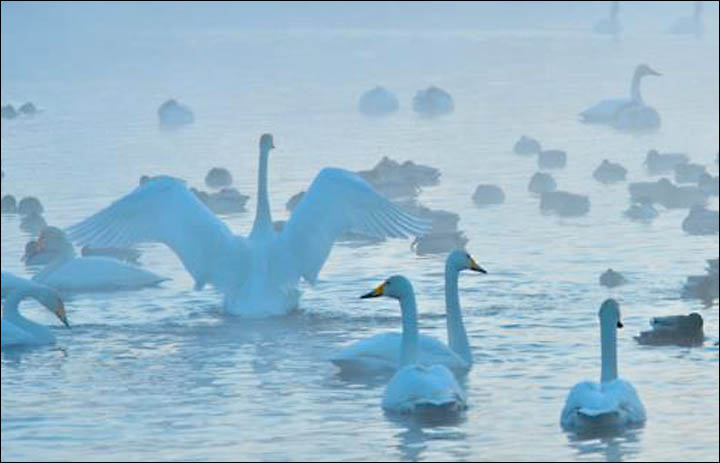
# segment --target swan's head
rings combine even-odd
[[[599,311],[599,315],[601,322],[608,320],[614,325],[621,329],[623,325],[621,321],[619,304],[613,299],[608,299],[603,302]]]
[[[66,314],[64,304],[58,293],[54,290],[48,287],[41,285],[33,285],[24,296],[30,296],[34,298],[50,311],[57,316],[60,321],[67,327],[69,328],[69,323]]]
[[[408,279],[400,275],[396,275],[389,278],[384,282],[372,291],[361,296],[361,298],[373,298],[383,296],[396,299],[400,299],[409,294],[413,293],[412,285]]]
[[[446,260],[446,268],[457,271],[470,270],[486,274],[486,270],[479,266],[473,257],[465,251],[456,249],[449,254]]]
[[[44,228],[36,241],[31,241],[27,243],[24,256],[23,257],[23,261],[27,261],[37,255],[46,252],[52,253],[65,251],[69,248],[71,249],[72,247],[63,231],[56,227],[49,226]]]
[[[275,148],[272,134],[266,133],[261,136],[260,141],[260,149],[265,152]]]
[[[644,64],[640,64],[636,69],[636,74],[641,77],[648,75],[659,76],[663,75],[662,74],[649,67],[648,65]]]

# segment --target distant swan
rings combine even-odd
[[[176,253],[194,279],[197,290],[210,283],[226,296],[224,304],[228,313],[255,318],[284,315],[297,307],[300,293],[297,287],[301,277],[313,284],[337,237],[349,230],[377,237],[406,237],[410,234],[423,234],[428,228],[426,223],[400,210],[357,175],[342,169],[326,168],[319,173],[280,233],[274,230],[270,212],[267,178],[269,152],[274,147],[272,134],[264,134],[260,140],[260,164],[258,176],[258,202],[254,224],[247,239],[236,235],[191,193],[181,180],[164,176],[151,179],[105,209],[69,229],[70,238],[85,244],[103,246],[125,246],[142,241],[164,243]]]
[[[620,129],[632,130],[657,128],[660,124],[660,117],[655,109],[645,104],[640,93],[640,85],[643,77],[649,75],[660,76],[661,74],[642,63],[635,70],[631,84],[630,98],[620,98],[603,100],[586,110],[580,113],[581,121],[588,123],[605,124]]]
[[[579,383],[571,389],[561,416],[561,424],[564,429],[576,431],[590,431],[598,428],[631,426],[643,424],[646,418],[645,409],[634,387],[628,382],[618,377],[617,370],[617,356],[616,338],[617,328],[622,328],[618,303],[612,299],[608,299],[602,305],[599,312],[601,331],[601,384],[589,381]]]
[[[668,33],[675,34],[683,34],[699,36],[703,35],[704,31],[704,26],[701,19],[702,9],[702,2],[697,0],[694,4],[694,12],[693,16],[687,16],[678,18],[668,30]]]
[[[445,268],[445,292],[448,345],[430,336],[420,335],[418,342],[418,363],[425,365],[441,364],[456,372],[464,372],[470,369],[473,361],[460,309],[458,289],[458,275],[463,270],[472,270],[477,272],[486,273],[468,253],[456,249],[447,256]],[[401,332],[388,332],[375,335],[369,338],[355,343],[345,348],[335,357],[330,360],[344,371],[369,373],[382,372],[394,372],[400,364]]]
[[[594,28],[594,32],[599,34],[618,35],[622,30],[622,26],[618,18],[619,4],[618,0],[611,2],[610,16],[602,19],[595,24]]]
[[[121,290],[138,289],[159,284],[168,279],[151,272],[123,262],[114,258],[97,256],[77,257],[72,245],[68,240],[64,232],[56,227],[47,227],[41,232],[37,241],[30,241],[26,247],[26,252],[22,259],[29,265],[45,265],[44,269],[34,276],[33,280],[61,291],[70,292]]]
[[[399,300],[402,312],[403,331],[399,354],[400,358],[399,369],[393,376],[385,390],[382,402],[383,408],[391,412],[409,413],[436,410],[451,411],[460,411],[466,409],[466,399],[465,394],[448,368],[441,364],[426,366],[418,363],[418,341],[417,311],[412,284],[404,276],[392,276],[374,290],[362,296],[362,298],[370,298],[385,296]]]
[[[55,342],[55,337],[49,328],[31,321],[22,316],[18,311],[18,307],[21,301],[28,297],[34,298],[57,316],[69,328],[63,302],[55,291],[48,287],[5,272],[0,273],[1,281],[1,290],[2,296],[5,300],[1,325],[1,347],[51,344]]]

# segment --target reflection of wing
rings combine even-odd
[[[281,239],[286,251],[295,255],[299,264],[299,272],[307,281],[314,282],[331,249],[334,242],[341,233],[351,231],[374,237],[392,237],[403,238],[409,235],[421,235],[429,230],[429,223],[405,213],[372,188],[370,184],[354,173],[336,168],[326,168],[319,173],[305,195],[294,210],[289,221],[282,232]]]
[[[212,270],[219,262],[225,260],[229,251],[237,251],[237,246],[246,247],[243,239],[233,235],[226,225],[221,221],[190,192],[181,180],[165,176],[153,178],[101,211],[68,229],[69,238],[84,245],[100,247],[125,247],[140,242],[161,242],[170,247],[180,258],[199,286],[213,279]]]

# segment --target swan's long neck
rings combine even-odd
[[[601,382],[609,382],[614,380],[618,377],[617,368],[617,350],[616,345],[617,321],[611,319],[601,319]]]
[[[52,338],[52,333],[48,328],[32,321],[22,316],[19,312],[18,308],[21,301],[28,295],[26,291],[22,290],[17,290],[6,297],[3,307],[3,318],[19,328],[39,338]]]
[[[411,365],[417,363],[418,335],[417,311],[415,298],[413,292],[409,290],[400,300],[402,315],[403,326],[400,363],[400,367]]]
[[[260,147],[260,154],[258,176],[257,203],[256,217],[250,237],[256,237],[264,234],[267,235],[271,234],[273,228],[270,210],[267,183],[267,173],[268,167],[269,149],[265,147]]]
[[[459,301],[458,278],[460,272],[448,263],[445,270],[445,288],[446,318],[448,337],[448,341],[450,348],[468,363],[472,363],[472,357],[466,332],[462,317]]]
[[[610,17],[612,20],[616,20],[618,15],[619,7],[619,5],[617,1],[613,1],[611,5],[611,8]]]
[[[639,70],[634,73],[631,85],[631,97],[634,102],[639,103],[643,103],[642,97],[640,91],[640,86],[643,75]]]

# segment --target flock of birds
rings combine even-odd
[[[249,197],[232,188],[232,175],[224,168],[213,168],[204,180],[214,193],[188,188],[183,180],[167,176],[143,176],[135,190],[65,231],[45,224],[42,205],[36,198],[25,198],[18,203],[13,196],[2,197],[2,213],[21,213],[27,231],[38,237],[27,243],[23,262],[38,271],[31,281],[2,271],[2,347],[52,344],[56,340],[51,330],[22,316],[17,308],[24,298],[34,298],[69,326],[64,304],[58,292],[125,290],[157,285],[166,279],[135,265],[140,253],[132,247],[145,241],[166,244],[179,258],[199,289],[210,283],[224,295],[223,308],[230,314],[253,318],[285,315],[298,307],[300,279],[314,284],[335,242],[343,240],[377,241],[389,238],[416,237],[412,247],[419,253],[447,253],[445,276],[447,343],[419,333],[417,305],[411,281],[400,275],[392,276],[361,298],[389,297],[399,300],[402,316],[402,331],[379,334],[346,347],[330,359],[343,373],[360,375],[391,374],[381,404],[387,410],[400,413],[457,412],[467,408],[467,396],[457,379],[472,369],[473,359],[460,308],[458,278],[460,271],[486,272],[464,249],[467,240],[457,228],[459,216],[449,211],[427,209],[416,200],[421,187],[437,184],[440,174],[436,169],[407,161],[401,164],[386,157],[369,171],[352,172],[337,168],[325,168],[319,172],[307,190],[294,195],[286,205],[292,216],[286,221],[272,221],[268,191],[268,168],[270,153],[275,147],[272,134],[260,136],[256,217],[248,236],[235,235],[217,215],[243,211]],[[617,329],[623,327],[618,302],[608,298],[600,307],[601,382],[581,382],[571,389],[560,417],[562,427],[573,430],[641,425],[646,419],[645,409],[634,386],[617,375]],[[624,214],[632,220],[651,221],[659,214],[653,204],[691,210],[682,227],[690,234],[718,234],[718,212],[705,209],[707,198],[718,195],[718,178],[680,154],[663,154],[651,149],[644,164],[651,175],[674,172],[677,185],[668,179],[629,184],[632,205]],[[537,157],[539,171],[529,180],[528,191],[539,196],[541,211],[566,216],[582,215],[590,211],[589,197],[556,189],[558,184],[546,170],[564,168],[568,154],[561,150],[543,150],[539,141],[524,135],[514,144],[514,153]],[[660,114],[644,102],[639,88],[643,77],[661,75],[643,63],[633,73],[629,97],[604,100],[580,113],[580,121],[633,131],[658,129]],[[704,341],[702,316],[696,314],[652,318],[651,329],[636,337],[640,344],[699,345]],[[439,116],[454,111],[452,95],[437,86],[418,91],[412,102],[413,111],[426,116]],[[357,109],[369,116],[387,115],[400,109],[396,96],[378,86],[361,95]],[[162,127],[175,127],[192,123],[196,118],[189,107],[170,99],[157,110]],[[713,259],[707,276],[689,277],[686,292],[717,298],[717,259]],[[478,185],[471,199],[482,207],[503,204],[506,195],[498,185]],[[627,168],[605,159],[592,175],[600,183],[625,182]],[[596,32],[617,34],[620,30],[617,1],[613,3],[610,17],[597,24]],[[628,281],[611,268],[600,276],[600,283],[613,288]],[[697,2],[695,18],[687,24],[678,24],[673,32],[697,31],[701,8]],[[2,108],[3,119],[31,113],[24,104],[19,113],[7,105]],[[83,246],[78,258],[74,243]]]

